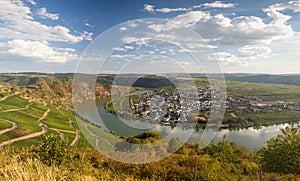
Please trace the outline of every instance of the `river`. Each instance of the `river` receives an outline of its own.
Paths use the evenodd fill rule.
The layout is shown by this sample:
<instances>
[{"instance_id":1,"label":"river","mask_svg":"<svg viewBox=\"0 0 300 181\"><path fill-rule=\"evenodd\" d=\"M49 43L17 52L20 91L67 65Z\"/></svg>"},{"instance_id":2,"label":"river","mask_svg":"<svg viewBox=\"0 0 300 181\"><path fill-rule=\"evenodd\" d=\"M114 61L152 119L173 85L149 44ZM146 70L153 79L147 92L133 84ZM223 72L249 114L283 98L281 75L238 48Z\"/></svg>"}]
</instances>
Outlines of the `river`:
<instances>
[{"instance_id":1,"label":"river","mask_svg":"<svg viewBox=\"0 0 300 181\"><path fill-rule=\"evenodd\" d=\"M175 131L177 136L182 139L186 137L191 134L187 142L192 143L199 143L199 141L203 132L201 129L196 132L195 129L179 127L175 127L173 130L170 126L166 126L158 124L151 124L145 121L135 120L129 120L126 124L119 119L117 115L112 114L104 109L104 105L105 99L99 102L97 110L91 108L91 104L88 103L83 106L79 113L84 117L88 119L97 124L104 125L99 122L99 115L101 115L101 118L106 128L115 132L121 136L131 136L139 134L144 132L151 131L155 131L159 133L163 136L165 136ZM291 127L291 124L282 124L280 125L275 125L266 127L262 127L259 129L250 128L246 129L234 130L222 130L217 133L214 139L216 142L222 139L226 134L226 139L231 142L235 142L237 145L247 147L251 151L256 151L263 147L269 139L281 133L279 128L284 128L287 126ZM141 128L150 128L148 129L139 129Z\"/></svg>"}]
</instances>

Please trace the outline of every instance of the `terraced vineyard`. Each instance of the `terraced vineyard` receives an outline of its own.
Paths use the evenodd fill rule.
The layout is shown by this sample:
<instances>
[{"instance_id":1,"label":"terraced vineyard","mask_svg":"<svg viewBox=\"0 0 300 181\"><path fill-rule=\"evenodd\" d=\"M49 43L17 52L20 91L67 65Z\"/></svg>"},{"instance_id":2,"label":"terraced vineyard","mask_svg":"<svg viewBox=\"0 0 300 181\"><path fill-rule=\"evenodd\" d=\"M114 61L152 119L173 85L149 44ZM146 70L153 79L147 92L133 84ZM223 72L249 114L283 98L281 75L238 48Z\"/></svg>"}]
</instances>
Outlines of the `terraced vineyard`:
<instances>
[{"instance_id":1,"label":"terraced vineyard","mask_svg":"<svg viewBox=\"0 0 300 181\"><path fill-rule=\"evenodd\" d=\"M89 147L89 145L80 132L75 120L76 120L74 116L71 111L67 110L59 109L51 104L47 104L43 105L32 100L25 99L20 96L16 94L12 94L5 97L0 100L0 147L10 146L9 145L18 147L32 145L37 145L40 140L42 135L49 134L59 134L62 139L68 139L70 146Z\"/></svg>"}]
</instances>

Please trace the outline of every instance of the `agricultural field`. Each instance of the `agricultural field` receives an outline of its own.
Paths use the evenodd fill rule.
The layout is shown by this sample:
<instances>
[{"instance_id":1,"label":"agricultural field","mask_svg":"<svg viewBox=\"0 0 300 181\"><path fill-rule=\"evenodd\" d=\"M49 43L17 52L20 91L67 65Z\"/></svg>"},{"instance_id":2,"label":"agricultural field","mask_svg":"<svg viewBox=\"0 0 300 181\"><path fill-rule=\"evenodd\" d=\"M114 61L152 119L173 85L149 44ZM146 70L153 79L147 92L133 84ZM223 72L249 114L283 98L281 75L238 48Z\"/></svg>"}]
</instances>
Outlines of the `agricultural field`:
<instances>
[{"instance_id":1,"label":"agricultural field","mask_svg":"<svg viewBox=\"0 0 300 181\"><path fill-rule=\"evenodd\" d=\"M50 104L41 104L33 101L25 99L18 95L13 95L9 96L6 96L5 99L0 100L0 147L8 145L15 147L21 147L33 145L37 145L41 140L43 135L56 134L60 135L61 138L68 140L69 145L74 141L76 146L85 148L90 147L89 143L85 139L83 135L79 132L78 136L75 131L79 129L77 124L76 119L71 111L69 110L60 109Z\"/></svg>"},{"instance_id":2,"label":"agricultural field","mask_svg":"<svg viewBox=\"0 0 300 181\"><path fill-rule=\"evenodd\" d=\"M0 110L16 109L25 108L26 106L26 105L30 104L28 101L16 95L13 95L6 98L6 99L0 102L0 108L1 108Z\"/></svg>"}]
</instances>

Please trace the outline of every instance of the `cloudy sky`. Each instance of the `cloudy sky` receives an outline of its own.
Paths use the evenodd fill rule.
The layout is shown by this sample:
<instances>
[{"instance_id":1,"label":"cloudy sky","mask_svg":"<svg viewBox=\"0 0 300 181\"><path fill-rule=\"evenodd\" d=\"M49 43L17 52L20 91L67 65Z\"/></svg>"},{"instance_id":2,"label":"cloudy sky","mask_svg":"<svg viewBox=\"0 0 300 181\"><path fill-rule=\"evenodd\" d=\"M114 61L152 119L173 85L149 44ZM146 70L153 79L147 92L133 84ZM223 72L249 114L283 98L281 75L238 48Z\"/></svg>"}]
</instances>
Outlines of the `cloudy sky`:
<instances>
[{"instance_id":1,"label":"cloudy sky","mask_svg":"<svg viewBox=\"0 0 300 181\"><path fill-rule=\"evenodd\" d=\"M107 30L129 20L148 18L161 18L165 21L153 22L148 22L146 28L157 36L163 37L175 35L177 31L187 28L195 32L201 37L201 42L187 34L178 35L173 42L179 41L185 41L185 52L198 52L209 47L210 55L206 56L207 60L217 60L223 72L287 73L300 73L300 0L285 1L281 0L253 0L249 1L241 0L212 1L180 0L176 1L172 0L155 1L129 0L94 1L90 0L53 0L49 1L35 0L0 0L0 72L15 72L28 71L51 72L74 72L82 54L89 44L93 43L97 37ZM165 60L169 57L178 61L177 65L183 65L193 71L195 66L192 61L190 62L180 53L184 52L173 45L163 43L153 46L147 37L135 37L132 33L139 24L127 23L128 26L117 26L120 33L129 31L131 36L115 36L125 43L120 47L111 47L115 51L111 59L111 64L126 59L135 59L137 55L136 45L139 45L138 56L143 58L143 51L148 53L144 57L144 61L148 61L153 67L163 67L162 62L171 72L172 66ZM80 61L91 61L87 55ZM118 68L106 67L112 72ZM151 54L156 54L155 58L150 58ZM150 48L140 47L147 44ZM104 61L100 57L99 62Z\"/></svg>"}]
</instances>

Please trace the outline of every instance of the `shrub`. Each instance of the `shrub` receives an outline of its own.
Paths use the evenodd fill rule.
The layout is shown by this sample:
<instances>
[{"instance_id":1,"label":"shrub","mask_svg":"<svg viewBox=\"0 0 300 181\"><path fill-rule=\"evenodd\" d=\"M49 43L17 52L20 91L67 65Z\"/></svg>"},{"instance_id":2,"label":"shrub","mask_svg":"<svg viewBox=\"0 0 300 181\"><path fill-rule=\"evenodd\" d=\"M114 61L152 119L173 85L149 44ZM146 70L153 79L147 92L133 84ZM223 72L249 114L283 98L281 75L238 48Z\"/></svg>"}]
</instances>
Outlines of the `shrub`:
<instances>
[{"instance_id":1,"label":"shrub","mask_svg":"<svg viewBox=\"0 0 300 181\"><path fill-rule=\"evenodd\" d=\"M58 166L63 164L67 161L68 157L68 147L67 140L65 140L61 139L59 135L55 134L49 134L51 135L47 135L43 136L42 141L39 147L39 154L41 161L47 165L54 165Z\"/></svg>"}]
</instances>

